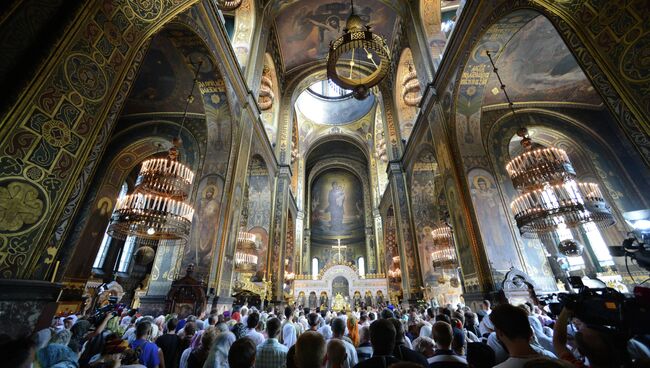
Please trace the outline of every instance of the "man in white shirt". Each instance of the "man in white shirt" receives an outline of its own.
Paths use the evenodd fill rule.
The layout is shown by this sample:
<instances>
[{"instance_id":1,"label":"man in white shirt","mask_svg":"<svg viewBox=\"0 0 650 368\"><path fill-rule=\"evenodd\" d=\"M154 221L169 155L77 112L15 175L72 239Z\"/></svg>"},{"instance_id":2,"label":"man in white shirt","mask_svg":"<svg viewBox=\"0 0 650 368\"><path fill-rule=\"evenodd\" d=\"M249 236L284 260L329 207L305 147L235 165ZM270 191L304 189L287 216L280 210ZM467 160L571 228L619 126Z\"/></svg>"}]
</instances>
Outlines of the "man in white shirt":
<instances>
[{"instance_id":1,"label":"man in white shirt","mask_svg":"<svg viewBox=\"0 0 650 368\"><path fill-rule=\"evenodd\" d=\"M257 331L256 328L259 322L260 316L258 312L254 312L249 315L247 322L247 328L246 337L250 338L255 344L257 346L263 343L265 339L263 334Z\"/></svg>"}]
</instances>

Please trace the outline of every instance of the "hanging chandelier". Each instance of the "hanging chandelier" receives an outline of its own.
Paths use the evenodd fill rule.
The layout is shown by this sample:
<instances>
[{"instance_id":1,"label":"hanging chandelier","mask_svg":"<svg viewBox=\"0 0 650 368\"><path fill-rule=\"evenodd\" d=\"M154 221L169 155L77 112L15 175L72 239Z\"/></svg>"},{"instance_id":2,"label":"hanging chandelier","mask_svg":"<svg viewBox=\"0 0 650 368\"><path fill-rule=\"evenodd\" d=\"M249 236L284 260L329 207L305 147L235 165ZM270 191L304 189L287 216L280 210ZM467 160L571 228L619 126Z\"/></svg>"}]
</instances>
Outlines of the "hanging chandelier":
<instances>
[{"instance_id":1,"label":"hanging chandelier","mask_svg":"<svg viewBox=\"0 0 650 368\"><path fill-rule=\"evenodd\" d=\"M217 5L220 10L225 11L231 11L235 10L240 7L243 1L244 0L217 0Z\"/></svg>"},{"instance_id":2,"label":"hanging chandelier","mask_svg":"<svg viewBox=\"0 0 650 368\"><path fill-rule=\"evenodd\" d=\"M370 31L370 26L364 24L361 18L354 13L353 0L351 0L351 13L347 20L343 35L330 43L329 51L327 57L327 74L328 78L343 89L351 90L356 99L365 99L369 94L371 88L379 84L388 73L390 66L390 51L384 39L380 36Z\"/></svg>"},{"instance_id":3,"label":"hanging chandelier","mask_svg":"<svg viewBox=\"0 0 650 368\"><path fill-rule=\"evenodd\" d=\"M420 87L416 72L412 66L409 61L408 68L408 73L403 77L402 82L402 98L405 104L406 105L412 107L418 107L422 97L420 91Z\"/></svg>"},{"instance_id":4,"label":"hanging chandelier","mask_svg":"<svg viewBox=\"0 0 650 368\"><path fill-rule=\"evenodd\" d=\"M258 261L258 249L255 235L251 233L243 231L239 231L237 238L237 246L234 259L236 272L250 272L256 269Z\"/></svg>"},{"instance_id":5,"label":"hanging chandelier","mask_svg":"<svg viewBox=\"0 0 650 368\"><path fill-rule=\"evenodd\" d=\"M434 244L434 251L430 254L432 261L432 265L434 268L454 266L457 262L456 253L453 244L453 235L451 226L447 223L443 223L433 229L431 233Z\"/></svg>"},{"instance_id":6,"label":"hanging chandelier","mask_svg":"<svg viewBox=\"0 0 650 368\"><path fill-rule=\"evenodd\" d=\"M142 163L135 185L134 191L130 194L118 199L107 232L111 237L124 240L128 237L134 237L139 245L156 246L160 240L175 240L182 244L187 243L194 211L193 207L185 202L189 195L194 177L194 173L189 167L178 161L181 142L180 133L184 125L189 105L193 100L193 95L201 65L199 62L193 82L192 88L188 96L178 134L172 141L172 145L165 158L154 158L146 160Z\"/></svg>"},{"instance_id":7,"label":"hanging chandelier","mask_svg":"<svg viewBox=\"0 0 650 368\"><path fill-rule=\"evenodd\" d=\"M535 148L526 128L521 128L517 131L524 152L515 157L507 163L506 170L512 181L513 185L521 194L511 202L511 208L521 235L530 238L553 232L559 228L574 228L587 223L593 223L600 227L612 226L616 222L598 184L576 181L576 173L567 154L564 150L552 147L543 147ZM516 117L514 106L507 92L492 58L491 54L488 50L486 53L491 63L495 74L507 100L513 116Z\"/></svg>"}]
</instances>

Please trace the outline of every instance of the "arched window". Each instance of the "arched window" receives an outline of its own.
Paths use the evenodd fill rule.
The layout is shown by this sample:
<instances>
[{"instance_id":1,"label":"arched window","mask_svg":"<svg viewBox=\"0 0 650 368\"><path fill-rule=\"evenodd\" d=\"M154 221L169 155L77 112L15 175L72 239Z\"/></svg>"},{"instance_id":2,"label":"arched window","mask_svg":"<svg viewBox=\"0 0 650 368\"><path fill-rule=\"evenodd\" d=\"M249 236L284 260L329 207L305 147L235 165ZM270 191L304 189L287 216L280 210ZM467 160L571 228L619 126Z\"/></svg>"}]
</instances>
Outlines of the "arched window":
<instances>
[{"instance_id":1,"label":"arched window","mask_svg":"<svg viewBox=\"0 0 650 368\"><path fill-rule=\"evenodd\" d=\"M122 249L122 251L117 269L117 273L128 273L132 258L133 258L133 254L135 250L135 242L136 238L129 235L126 239Z\"/></svg>"},{"instance_id":2,"label":"arched window","mask_svg":"<svg viewBox=\"0 0 650 368\"><path fill-rule=\"evenodd\" d=\"M358 271L360 276L365 276L365 261L364 257L359 257L357 262L358 266Z\"/></svg>"},{"instance_id":3,"label":"arched window","mask_svg":"<svg viewBox=\"0 0 650 368\"><path fill-rule=\"evenodd\" d=\"M319 263L317 258L315 257L313 258L312 259L312 278L315 279L317 278L319 270Z\"/></svg>"},{"instance_id":4,"label":"arched window","mask_svg":"<svg viewBox=\"0 0 650 368\"><path fill-rule=\"evenodd\" d=\"M107 232L108 228L108 224L101 243L101 244L93 264L93 268L100 269L104 266L104 263L110 247L111 239ZM128 186L126 182L122 186L118 195L118 200L127 195L128 190Z\"/></svg>"}]
</instances>

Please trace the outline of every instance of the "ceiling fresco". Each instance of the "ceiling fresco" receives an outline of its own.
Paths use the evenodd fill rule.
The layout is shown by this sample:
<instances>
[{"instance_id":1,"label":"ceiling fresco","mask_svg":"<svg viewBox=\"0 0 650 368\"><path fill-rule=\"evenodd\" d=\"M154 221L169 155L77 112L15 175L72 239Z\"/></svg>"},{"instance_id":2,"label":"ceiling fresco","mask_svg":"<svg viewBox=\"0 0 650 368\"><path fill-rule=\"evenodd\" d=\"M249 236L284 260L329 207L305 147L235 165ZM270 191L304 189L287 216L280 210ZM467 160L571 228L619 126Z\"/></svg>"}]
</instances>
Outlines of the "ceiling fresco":
<instances>
[{"instance_id":1,"label":"ceiling fresco","mask_svg":"<svg viewBox=\"0 0 650 368\"><path fill-rule=\"evenodd\" d=\"M180 50L161 32L152 42L144 60L123 111L123 115L157 112L183 112L188 94L192 88L193 74L189 69ZM199 90L195 87L194 94L194 103L189 105L188 112L204 114Z\"/></svg>"},{"instance_id":2,"label":"ceiling fresco","mask_svg":"<svg viewBox=\"0 0 650 368\"><path fill-rule=\"evenodd\" d=\"M513 102L530 101L568 101L598 105L602 103L600 98L551 23L544 16L538 16L532 20L518 31L507 44L503 52L495 62ZM505 98L494 75L490 73L489 81L486 87L483 105L506 103Z\"/></svg>"},{"instance_id":3,"label":"ceiling fresco","mask_svg":"<svg viewBox=\"0 0 650 368\"><path fill-rule=\"evenodd\" d=\"M337 38L342 34L346 20L350 13L350 2L345 0L323 0L319 1L289 1L279 2L280 10L275 20L284 67L287 72L302 65L325 58L331 41ZM358 0L355 4L355 13L371 26L372 31L386 38L390 45L398 19L395 9L378 0Z\"/></svg>"}]
</instances>

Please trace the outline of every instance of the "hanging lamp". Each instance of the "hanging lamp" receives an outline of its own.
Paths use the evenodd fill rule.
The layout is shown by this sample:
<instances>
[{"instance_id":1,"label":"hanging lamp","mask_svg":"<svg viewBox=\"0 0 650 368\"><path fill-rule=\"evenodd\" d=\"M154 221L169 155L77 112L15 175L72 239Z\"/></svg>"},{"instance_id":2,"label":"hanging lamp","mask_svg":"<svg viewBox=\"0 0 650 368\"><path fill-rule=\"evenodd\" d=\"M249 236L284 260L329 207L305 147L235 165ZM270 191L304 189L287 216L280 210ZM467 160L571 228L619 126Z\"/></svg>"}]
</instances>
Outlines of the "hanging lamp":
<instances>
[{"instance_id":1,"label":"hanging lamp","mask_svg":"<svg viewBox=\"0 0 650 368\"><path fill-rule=\"evenodd\" d=\"M598 184L581 182L576 179L576 173L565 150L553 147L545 147L535 148L526 127L522 127L516 132L521 139L522 153L511 159L506 166L506 170L512 181L513 185L521 194L512 201L510 206L521 235L529 239L553 232L559 228L573 228L592 222L598 227L612 226L616 222ZM516 112L490 52L486 51L494 72L503 91L513 116L517 120Z\"/></svg>"},{"instance_id":2,"label":"hanging lamp","mask_svg":"<svg viewBox=\"0 0 650 368\"><path fill-rule=\"evenodd\" d=\"M390 51L383 37L371 32L371 27L365 24L359 16L355 14L353 0L351 0L351 13L346 22L343 34L337 39L331 42L327 58L327 77L341 88L352 91L353 95L356 99L364 99L369 95L371 88L379 84L389 72L390 66Z\"/></svg>"},{"instance_id":3,"label":"hanging lamp","mask_svg":"<svg viewBox=\"0 0 650 368\"><path fill-rule=\"evenodd\" d=\"M146 246L156 246L160 240L171 240L181 244L187 243L194 211L193 207L185 202L189 195L194 178L194 173L189 167L179 161L180 134L185 122L189 105L193 100L193 95L198 79L201 63L199 63L193 80L193 84L187 99L178 134L172 141L172 146L165 158L154 158L143 161L135 185L134 191L130 194L118 199L107 232L111 237L124 240L128 237L134 237L138 244Z\"/></svg>"}]
</instances>

